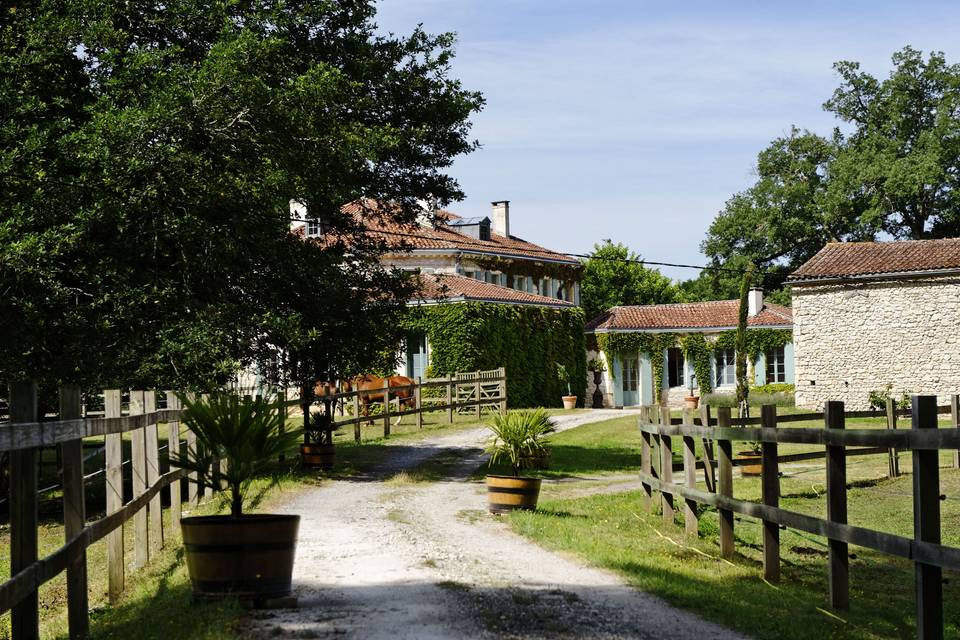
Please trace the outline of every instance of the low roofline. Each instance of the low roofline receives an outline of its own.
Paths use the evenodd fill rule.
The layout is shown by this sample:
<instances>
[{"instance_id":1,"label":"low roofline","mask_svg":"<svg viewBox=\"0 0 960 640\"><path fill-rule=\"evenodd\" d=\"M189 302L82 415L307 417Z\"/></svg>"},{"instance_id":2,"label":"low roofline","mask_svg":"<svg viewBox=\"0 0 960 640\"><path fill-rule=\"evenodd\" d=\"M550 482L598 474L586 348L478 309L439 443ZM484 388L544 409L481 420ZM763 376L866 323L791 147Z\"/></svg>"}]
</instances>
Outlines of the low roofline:
<instances>
[{"instance_id":1,"label":"low roofline","mask_svg":"<svg viewBox=\"0 0 960 640\"><path fill-rule=\"evenodd\" d=\"M947 269L933 269L912 271L890 272L885 273L879 272L851 275L817 276L788 276L786 283L794 287L833 283L856 282L884 280L899 280L921 278L927 278L956 275L960 275L960 269L954 268Z\"/></svg>"},{"instance_id":2,"label":"low roofline","mask_svg":"<svg viewBox=\"0 0 960 640\"><path fill-rule=\"evenodd\" d=\"M571 303L555 303L524 301L518 301L488 298L477 298L460 295L452 297L439 299L428 299L412 300L407 302L407 306L431 306L449 303L468 303L475 302L507 305L514 306L530 306L557 309L573 309L577 307Z\"/></svg>"},{"instance_id":3,"label":"low roofline","mask_svg":"<svg viewBox=\"0 0 960 640\"><path fill-rule=\"evenodd\" d=\"M735 326L721 326L717 327L679 327L647 329L633 329L603 328L586 330L585 334L631 333L704 333L730 331L738 328ZM788 329L792 331L793 323L788 324L772 325L749 325L746 330L761 329Z\"/></svg>"}]
</instances>

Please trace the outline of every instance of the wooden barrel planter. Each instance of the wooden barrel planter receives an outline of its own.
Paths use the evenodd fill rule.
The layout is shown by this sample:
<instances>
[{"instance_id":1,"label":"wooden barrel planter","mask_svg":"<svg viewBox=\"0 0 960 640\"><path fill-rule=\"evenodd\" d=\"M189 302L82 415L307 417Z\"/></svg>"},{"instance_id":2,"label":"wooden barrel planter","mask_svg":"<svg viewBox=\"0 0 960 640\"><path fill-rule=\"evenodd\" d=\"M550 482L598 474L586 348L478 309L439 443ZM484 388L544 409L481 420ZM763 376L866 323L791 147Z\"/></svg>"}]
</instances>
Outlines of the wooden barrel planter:
<instances>
[{"instance_id":1,"label":"wooden barrel planter","mask_svg":"<svg viewBox=\"0 0 960 640\"><path fill-rule=\"evenodd\" d=\"M302 463L304 467L319 468L325 470L329 470L333 469L335 461L335 447L331 444L314 444L301 444L301 453Z\"/></svg>"},{"instance_id":2,"label":"wooden barrel planter","mask_svg":"<svg viewBox=\"0 0 960 640\"><path fill-rule=\"evenodd\" d=\"M542 479L534 478L507 476L488 475L486 479L488 494L488 507L491 512L497 514L506 513L516 509L535 510L537 503Z\"/></svg>"},{"instance_id":3,"label":"wooden barrel planter","mask_svg":"<svg viewBox=\"0 0 960 640\"><path fill-rule=\"evenodd\" d=\"M762 472L761 453L750 450L738 452L736 459L741 460L748 461L748 463L740 466L741 472L743 476L761 476Z\"/></svg>"},{"instance_id":4,"label":"wooden barrel planter","mask_svg":"<svg viewBox=\"0 0 960 640\"><path fill-rule=\"evenodd\" d=\"M265 515L255 514L234 518L227 516L211 516L189 517L181 520L182 532L188 570L195 599L210 599L230 596L261 601L290 595L295 552L300 515Z\"/></svg>"}]
</instances>

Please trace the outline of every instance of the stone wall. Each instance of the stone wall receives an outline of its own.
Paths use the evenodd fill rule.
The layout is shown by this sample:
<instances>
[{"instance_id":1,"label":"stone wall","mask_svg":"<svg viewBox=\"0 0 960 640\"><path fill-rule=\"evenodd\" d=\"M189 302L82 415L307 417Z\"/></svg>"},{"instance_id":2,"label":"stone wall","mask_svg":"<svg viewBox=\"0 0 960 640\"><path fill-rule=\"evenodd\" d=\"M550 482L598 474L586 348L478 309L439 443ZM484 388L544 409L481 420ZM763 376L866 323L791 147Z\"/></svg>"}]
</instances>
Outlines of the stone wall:
<instances>
[{"instance_id":1,"label":"stone wall","mask_svg":"<svg viewBox=\"0 0 960 640\"><path fill-rule=\"evenodd\" d=\"M898 397L903 393L938 394L943 404L947 395L960 392L960 279L955 278L919 279L832 285L793 286L793 299L796 393L797 406L821 411L826 400L842 400L850 410L867 409L869 393L891 383L893 396Z\"/></svg>"}]
</instances>

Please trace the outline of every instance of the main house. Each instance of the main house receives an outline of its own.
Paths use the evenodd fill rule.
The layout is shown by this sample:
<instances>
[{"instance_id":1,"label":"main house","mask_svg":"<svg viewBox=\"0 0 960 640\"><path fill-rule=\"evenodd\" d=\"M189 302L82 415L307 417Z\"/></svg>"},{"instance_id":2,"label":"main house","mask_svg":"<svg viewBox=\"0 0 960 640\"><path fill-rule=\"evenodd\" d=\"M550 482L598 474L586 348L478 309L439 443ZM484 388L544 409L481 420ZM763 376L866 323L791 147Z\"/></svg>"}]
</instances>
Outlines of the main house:
<instances>
[{"instance_id":1,"label":"main house","mask_svg":"<svg viewBox=\"0 0 960 640\"><path fill-rule=\"evenodd\" d=\"M707 302L614 307L587 323L588 357L606 363L600 387L606 406L620 407L664 402L672 406L679 406L687 395L736 390L734 335L738 321L739 299ZM754 288L749 294L748 323L748 374L754 384L794 383L794 375L791 309L764 301L762 291ZM588 397L595 388L592 383L588 385Z\"/></svg>"},{"instance_id":2,"label":"main house","mask_svg":"<svg viewBox=\"0 0 960 640\"><path fill-rule=\"evenodd\" d=\"M380 234L392 249L383 256L385 264L420 273L421 292L409 301L408 333L399 357L398 373L415 378L506 366L511 404L558 404L562 395L555 364L564 364L574 377L574 388L584 392L583 315L579 308L579 283L582 267L578 260L515 236L510 231L510 202L493 201L490 216L465 218L449 211L425 209L420 223L397 225L376 213L394 205L367 199L346 204L342 210L363 220L367 233ZM291 202L294 229L310 238L323 235L322 224L309 220L301 205Z\"/></svg>"},{"instance_id":3,"label":"main house","mask_svg":"<svg viewBox=\"0 0 960 640\"><path fill-rule=\"evenodd\" d=\"M849 409L868 409L871 391L887 392L896 398L905 393L939 394L944 402L946 395L960 393L960 239L888 242L830 243L789 277L793 300L796 352L796 405L820 410L827 400L842 400Z\"/></svg>"}]
</instances>

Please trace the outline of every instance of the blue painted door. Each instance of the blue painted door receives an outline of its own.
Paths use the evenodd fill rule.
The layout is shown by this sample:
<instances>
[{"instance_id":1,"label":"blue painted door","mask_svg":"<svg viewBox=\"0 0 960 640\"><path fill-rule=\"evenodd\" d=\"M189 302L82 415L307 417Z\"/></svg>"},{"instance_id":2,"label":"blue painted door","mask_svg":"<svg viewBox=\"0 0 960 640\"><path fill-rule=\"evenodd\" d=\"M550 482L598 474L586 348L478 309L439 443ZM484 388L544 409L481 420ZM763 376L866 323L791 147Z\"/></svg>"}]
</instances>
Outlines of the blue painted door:
<instances>
[{"instance_id":1,"label":"blue painted door","mask_svg":"<svg viewBox=\"0 0 960 640\"><path fill-rule=\"evenodd\" d=\"M637 354L628 354L623 359L622 368L621 385L623 406L635 406L639 404L639 362Z\"/></svg>"},{"instance_id":2,"label":"blue painted door","mask_svg":"<svg viewBox=\"0 0 960 640\"><path fill-rule=\"evenodd\" d=\"M410 334L407 339L406 368L406 375L411 378L425 378L428 364L428 357L426 340L426 336L422 334Z\"/></svg>"}]
</instances>

